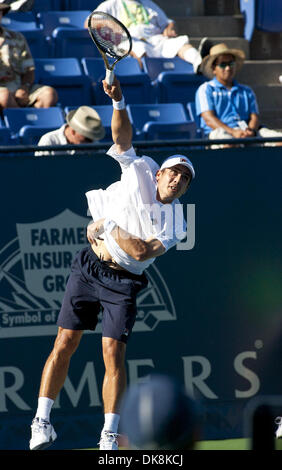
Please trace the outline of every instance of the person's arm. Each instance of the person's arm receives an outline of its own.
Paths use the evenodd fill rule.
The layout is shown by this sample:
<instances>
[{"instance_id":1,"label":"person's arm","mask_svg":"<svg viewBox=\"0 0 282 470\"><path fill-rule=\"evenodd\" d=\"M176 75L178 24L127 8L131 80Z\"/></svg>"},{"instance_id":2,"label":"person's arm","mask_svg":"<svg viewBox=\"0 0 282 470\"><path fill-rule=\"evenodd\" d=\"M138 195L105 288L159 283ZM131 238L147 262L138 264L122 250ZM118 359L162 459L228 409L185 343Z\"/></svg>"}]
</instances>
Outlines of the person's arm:
<instances>
[{"instance_id":1,"label":"person's arm","mask_svg":"<svg viewBox=\"0 0 282 470\"><path fill-rule=\"evenodd\" d=\"M250 117L248 124L247 132L250 137L256 136L258 128L259 128L259 117L256 113L252 113L251 112Z\"/></svg>"},{"instance_id":2,"label":"person's arm","mask_svg":"<svg viewBox=\"0 0 282 470\"><path fill-rule=\"evenodd\" d=\"M30 89L34 81L34 70L30 70L25 73L25 74L21 75L21 84L19 88L15 91L14 96L19 106L23 107L28 106Z\"/></svg>"},{"instance_id":3,"label":"person's arm","mask_svg":"<svg viewBox=\"0 0 282 470\"><path fill-rule=\"evenodd\" d=\"M126 152L132 145L132 127L125 106L125 102L123 105L123 98L122 91L119 82L115 76L114 80L113 85L108 85L104 79L103 81L103 85L105 93L113 100L113 112L111 124L112 136L114 142L116 146L116 152L120 154Z\"/></svg>"},{"instance_id":4,"label":"person's arm","mask_svg":"<svg viewBox=\"0 0 282 470\"><path fill-rule=\"evenodd\" d=\"M218 119L213 111L206 111L201 113L202 118L203 118L208 126L213 129L222 128L229 134L233 137L236 138L242 138L246 137L246 131L245 131L241 129L235 129L230 127L225 124L219 119Z\"/></svg>"},{"instance_id":5,"label":"person's arm","mask_svg":"<svg viewBox=\"0 0 282 470\"><path fill-rule=\"evenodd\" d=\"M177 37L177 31L176 33L175 23L172 21L169 22L169 23L163 31L163 35L167 37Z\"/></svg>"},{"instance_id":6,"label":"person's arm","mask_svg":"<svg viewBox=\"0 0 282 470\"><path fill-rule=\"evenodd\" d=\"M92 244L97 244L96 239L105 231L112 236L121 249L134 259L138 261L142 261L162 255L166 250L163 244L157 238L148 238L146 241L132 235L115 224L113 221L103 218L87 226L87 235L88 241Z\"/></svg>"}]
</instances>

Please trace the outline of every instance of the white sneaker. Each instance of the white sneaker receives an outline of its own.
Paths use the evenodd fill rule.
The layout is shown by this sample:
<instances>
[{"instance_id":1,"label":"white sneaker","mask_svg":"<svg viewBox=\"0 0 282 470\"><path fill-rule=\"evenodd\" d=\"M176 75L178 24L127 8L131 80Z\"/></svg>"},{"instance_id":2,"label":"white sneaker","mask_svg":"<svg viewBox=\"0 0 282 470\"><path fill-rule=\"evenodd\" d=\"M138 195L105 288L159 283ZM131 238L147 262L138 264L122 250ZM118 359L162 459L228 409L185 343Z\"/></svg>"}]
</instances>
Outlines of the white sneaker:
<instances>
[{"instance_id":1,"label":"white sneaker","mask_svg":"<svg viewBox=\"0 0 282 470\"><path fill-rule=\"evenodd\" d=\"M277 417L275 420L275 424L279 425L278 426L278 427L275 434L276 436L276 438L282 438L282 417Z\"/></svg>"},{"instance_id":2,"label":"white sneaker","mask_svg":"<svg viewBox=\"0 0 282 470\"><path fill-rule=\"evenodd\" d=\"M110 431L105 431L103 430L101 434L101 437L99 443L98 443L100 451L101 450L119 450L118 447L118 442L117 440L118 436L119 435Z\"/></svg>"},{"instance_id":3,"label":"white sneaker","mask_svg":"<svg viewBox=\"0 0 282 470\"><path fill-rule=\"evenodd\" d=\"M53 443L57 436L56 432L54 430L53 426L47 421L43 419L37 417L33 419L31 427L31 432L32 434L30 442L30 450L42 450L47 448Z\"/></svg>"}]
</instances>

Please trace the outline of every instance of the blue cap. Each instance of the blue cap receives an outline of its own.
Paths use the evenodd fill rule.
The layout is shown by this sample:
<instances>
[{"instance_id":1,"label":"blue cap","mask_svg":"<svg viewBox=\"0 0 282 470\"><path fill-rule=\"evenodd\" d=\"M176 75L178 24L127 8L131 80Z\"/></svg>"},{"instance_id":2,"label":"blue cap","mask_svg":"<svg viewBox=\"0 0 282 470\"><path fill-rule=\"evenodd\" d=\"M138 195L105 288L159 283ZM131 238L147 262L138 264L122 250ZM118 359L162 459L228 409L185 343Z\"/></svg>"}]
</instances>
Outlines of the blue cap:
<instances>
[{"instance_id":1,"label":"blue cap","mask_svg":"<svg viewBox=\"0 0 282 470\"><path fill-rule=\"evenodd\" d=\"M156 375L151 377L150 381L145 383L135 384L129 388L122 401L120 427L121 432L127 436L131 448L140 449L188 449L193 447L199 422L199 416L196 403L185 392L183 388L174 378L164 375Z\"/></svg>"}]
</instances>

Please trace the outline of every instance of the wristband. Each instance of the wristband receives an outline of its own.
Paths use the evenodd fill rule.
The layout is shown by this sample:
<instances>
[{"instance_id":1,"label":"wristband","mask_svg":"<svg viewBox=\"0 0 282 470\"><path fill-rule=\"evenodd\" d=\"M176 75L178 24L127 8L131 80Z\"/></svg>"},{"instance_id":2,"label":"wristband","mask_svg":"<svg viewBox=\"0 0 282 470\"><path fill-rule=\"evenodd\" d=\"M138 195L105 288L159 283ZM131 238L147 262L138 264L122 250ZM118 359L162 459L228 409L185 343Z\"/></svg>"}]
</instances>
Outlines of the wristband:
<instances>
[{"instance_id":1,"label":"wristband","mask_svg":"<svg viewBox=\"0 0 282 470\"><path fill-rule=\"evenodd\" d=\"M126 105L125 107L125 101L123 95L120 101L118 101L112 100L112 104L114 109L118 110L122 110L125 109Z\"/></svg>"},{"instance_id":2,"label":"wristband","mask_svg":"<svg viewBox=\"0 0 282 470\"><path fill-rule=\"evenodd\" d=\"M115 227L117 226L116 222L111 219L107 218L106 217L103 224L104 230L104 231L110 234Z\"/></svg>"}]
</instances>

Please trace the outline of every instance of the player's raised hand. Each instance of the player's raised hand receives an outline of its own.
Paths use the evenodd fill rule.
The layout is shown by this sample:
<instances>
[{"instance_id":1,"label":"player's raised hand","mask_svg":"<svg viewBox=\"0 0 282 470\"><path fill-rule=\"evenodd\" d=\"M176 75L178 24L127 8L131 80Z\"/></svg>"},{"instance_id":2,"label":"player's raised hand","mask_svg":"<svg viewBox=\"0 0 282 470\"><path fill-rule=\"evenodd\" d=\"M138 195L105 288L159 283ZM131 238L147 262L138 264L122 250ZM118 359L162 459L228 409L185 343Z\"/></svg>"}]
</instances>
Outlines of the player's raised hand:
<instances>
[{"instance_id":1,"label":"player's raised hand","mask_svg":"<svg viewBox=\"0 0 282 470\"><path fill-rule=\"evenodd\" d=\"M115 77L112 85L110 85L105 81L107 80L102 80L104 91L109 97L115 101L120 101L122 98L122 92L119 80Z\"/></svg>"}]
</instances>

